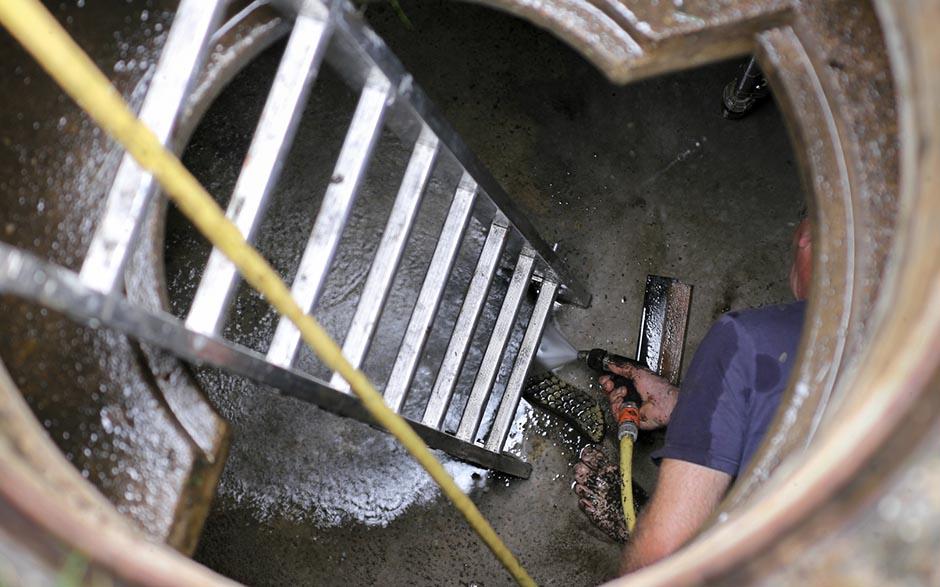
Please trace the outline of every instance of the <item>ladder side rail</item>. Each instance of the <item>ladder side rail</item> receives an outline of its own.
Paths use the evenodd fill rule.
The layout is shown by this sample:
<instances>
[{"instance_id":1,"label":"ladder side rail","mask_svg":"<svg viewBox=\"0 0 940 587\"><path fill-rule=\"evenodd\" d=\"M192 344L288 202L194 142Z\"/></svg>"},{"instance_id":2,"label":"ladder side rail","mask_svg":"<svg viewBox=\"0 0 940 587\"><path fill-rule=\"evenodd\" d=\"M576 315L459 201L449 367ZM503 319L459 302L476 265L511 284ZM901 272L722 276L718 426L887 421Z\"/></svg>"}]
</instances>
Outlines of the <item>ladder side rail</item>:
<instances>
[{"instance_id":1,"label":"ladder side rail","mask_svg":"<svg viewBox=\"0 0 940 587\"><path fill-rule=\"evenodd\" d=\"M280 393L318 406L338 415L352 418L375 425L357 397L335 390L322 380L302 372L277 366L267 361L263 355L245 347L217 337L187 330L181 320L164 311L146 309L131 303L122 297L105 294L85 285L77 273L39 258L35 255L0 242L0 294L8 294L32 301L93 328L112 328L138 340L164 349L193 364L216 367L277 389ZM482 467L495 469L517 477L528 478L532 466L515 457L487 450L483 447L461 441L453 436L411 421L416 432L432 447Z\"/></svg>"}]
</instances>

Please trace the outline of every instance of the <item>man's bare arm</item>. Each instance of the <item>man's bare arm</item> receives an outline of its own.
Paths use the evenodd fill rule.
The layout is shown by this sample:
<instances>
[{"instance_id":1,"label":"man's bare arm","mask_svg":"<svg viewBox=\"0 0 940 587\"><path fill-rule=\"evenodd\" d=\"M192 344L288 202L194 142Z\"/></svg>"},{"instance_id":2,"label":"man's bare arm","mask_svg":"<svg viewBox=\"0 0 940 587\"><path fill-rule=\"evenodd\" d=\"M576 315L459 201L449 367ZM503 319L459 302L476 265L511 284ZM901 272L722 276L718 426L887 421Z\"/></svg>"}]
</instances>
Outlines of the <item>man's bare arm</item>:
<instances>
[{"instance_id":1,"label":"man's bare arm","mask_svg":"<svg viewBox=\"0 0 940 587\"><path fill-rule=\"evenodd\" d=\"M673 553L694 536L717 507L731 483L732 477L726 473L680 460L664 459L661 465L658 482L649 506L640 516L634 533L624 551L621 566L621 574L633 572Z\"/></svg>"}]
</instances>

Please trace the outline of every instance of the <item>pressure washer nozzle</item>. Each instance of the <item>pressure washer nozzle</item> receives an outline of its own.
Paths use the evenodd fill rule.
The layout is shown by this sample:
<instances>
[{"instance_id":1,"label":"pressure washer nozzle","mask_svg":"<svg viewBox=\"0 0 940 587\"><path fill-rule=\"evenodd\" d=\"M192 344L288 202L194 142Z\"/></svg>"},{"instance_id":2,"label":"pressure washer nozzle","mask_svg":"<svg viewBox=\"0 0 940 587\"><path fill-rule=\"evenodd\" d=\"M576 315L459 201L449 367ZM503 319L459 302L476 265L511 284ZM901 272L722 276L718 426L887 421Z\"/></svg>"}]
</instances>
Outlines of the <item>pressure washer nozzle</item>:
<instances>
[{"instance_id":1,"label":"pressure washer nozzle","mask_svg":"<svg viewBox=\"0 0 940 587\"><path fill-rule=\"evenodd\" d=\"M591 350L578 352L578 359L586 362L589 367L594 370L603 372L610 373L614 380L614 387L627 387L628 393L625 402L632 402L634 408L642 403L641 397L633 381L629 378L614 374L610 370L610 365L626 365L636 367L644 367L639 361L610 353L602 349L591 349Z\"/></svg>"},{"instance_id":2,"label":"pressure washer nozzle","mask_svg":"<svg viewBox=\"0 0 940 587\"><path fill-rule=\"evenodd\" d=\"M584 361L592 369L599 371L607 371L607 358L609 354L608 352L602 349L596 348L590 350L580 351L578 354L578 359Z\"/></svg>"},{"instance_id":3,"label":"pressure washer nozzle","mask_svg":"<svg viewBox=\"0 0 940 587\"><path fill-rule=\"evenodd\" d=\"M590 365L591 361L589 357L592 351L585 350L583 351L577 351L577 357L578 361L582 361Z\"/></svg>"},{"instance_id":4,"label":"pressure washer nozzle","mask_svg":"<svg viewBox=\"0 0 940 587\"><path fill-rule=\"evenodd\" d=\"M589 350L579 351L577 356L579 360L586 362L589 367L598 371L609 371L610 364L638 367L644 367L640 362L626 357L610 353L602 349L596 348Z\"/></svg>"}]
</instances>

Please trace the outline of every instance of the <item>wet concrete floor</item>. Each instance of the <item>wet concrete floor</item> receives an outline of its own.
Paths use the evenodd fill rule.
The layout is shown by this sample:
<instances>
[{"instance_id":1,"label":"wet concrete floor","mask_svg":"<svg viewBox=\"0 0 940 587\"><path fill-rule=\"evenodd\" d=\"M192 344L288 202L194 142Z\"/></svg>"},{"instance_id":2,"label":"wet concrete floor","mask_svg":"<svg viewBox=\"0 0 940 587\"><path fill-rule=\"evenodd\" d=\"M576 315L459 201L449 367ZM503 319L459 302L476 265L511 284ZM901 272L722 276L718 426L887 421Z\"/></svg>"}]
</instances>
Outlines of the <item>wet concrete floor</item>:
<instances>
[{"instance_id":1,"label":"wet concrete floor","mask_svg":"<svg viewBox=\"0 0 940 587\"><path fill-rule=\"evenodd\" d=\"M782 120L771 103L739 123L722 120L719 105L720 88L735 75L737 63L725 63L618 88L610 85L592 67L551 36L516 19L477 6L436 2L402 3L414 28L407 28L387 5L370 5L366 16L549 242L559 241L564 257L595 294L591 308L558 307L556 322L577 348L601 346L622 354L633 355L646 274L674 275L695 286L685 363L714 318L726 310L789 300L786 278L788 239L803 197ZM195 559L248 584L508 584L509 578L424 474L388 436L216 371L197 373L209 396L234 427L234 444ZM571 490L571 467L585 441L553 417L522 405L513 448L534 466L531 479L519 481L450 460L447 466L540 584L593 585L614 576L619 551L581 515ZM261 234L259 247L286 276L292 276L356 99L335 76L325 71L318 81ZM316 315L340 340L350 320L407 155L407 148L389 134L383 137ZM216 195L230 193L282 47L272 48L231 84L194 136L184 160ZM386 379L394 355L385 349L403 326L452 190L444 172L435 174L365 369L378 382ZM168 225L167 274L175 311L185 312L208 251L174 214ZM241 289L226 334L263 352L276 323L260 299ZM410 411L427 392L457 306L445 304L419 375ZM473 224L449 289L456 294L465 285L482 242L483 226ZM660 437L650 434L638 450L635 468L639 483L650 490L656 473L647 456ZM587 387L590 378L580 367L562 368L564 378ZM483 323L494 320L503 280L498 280ZM312 356L302 355L301 366L317 375L328 375ZM479 340L467 361L471 369L482 353ZM614 455L612 436L604 448Z\"/></svg>"}]
</instances>

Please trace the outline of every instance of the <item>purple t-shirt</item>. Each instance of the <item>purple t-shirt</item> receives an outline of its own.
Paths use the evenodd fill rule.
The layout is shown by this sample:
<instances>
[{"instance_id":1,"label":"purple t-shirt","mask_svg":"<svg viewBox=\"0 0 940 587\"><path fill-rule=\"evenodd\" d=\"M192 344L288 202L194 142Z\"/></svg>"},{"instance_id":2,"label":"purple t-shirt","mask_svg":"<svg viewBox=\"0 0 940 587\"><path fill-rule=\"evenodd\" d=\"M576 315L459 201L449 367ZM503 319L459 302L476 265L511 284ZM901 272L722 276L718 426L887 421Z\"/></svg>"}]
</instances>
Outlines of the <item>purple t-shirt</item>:
<instances>
[{"instance_id":1,"label":"purple t-shirt","mask_svg":"<svg viewBox=\"0 0 940 587\"><path fill-rule=\"evenodd\" d=\"M682 460L724 472L736 477L748 463L762 440L775 414L794 362L803 322L805 301L724 314L712 327L696 351L681 387L677 404L670 418L664 447L652 455L657 464L662 458Z\"/></svg>"}]
</instances>

